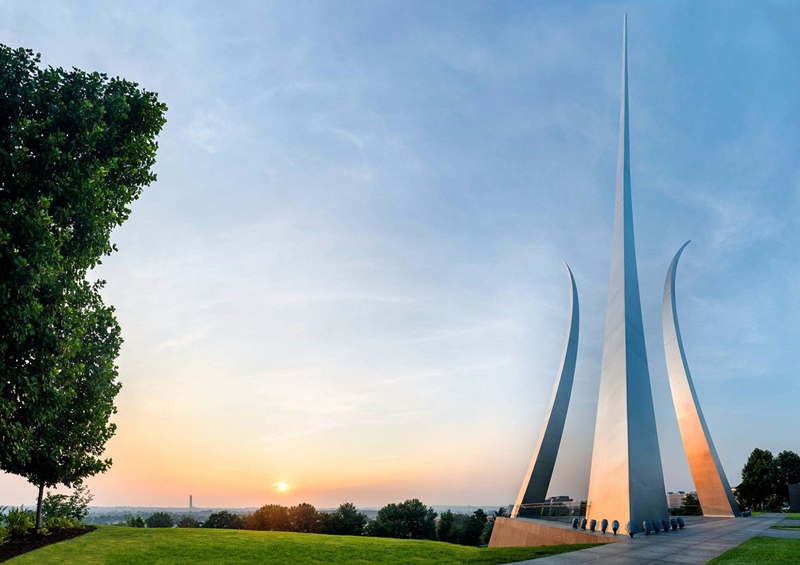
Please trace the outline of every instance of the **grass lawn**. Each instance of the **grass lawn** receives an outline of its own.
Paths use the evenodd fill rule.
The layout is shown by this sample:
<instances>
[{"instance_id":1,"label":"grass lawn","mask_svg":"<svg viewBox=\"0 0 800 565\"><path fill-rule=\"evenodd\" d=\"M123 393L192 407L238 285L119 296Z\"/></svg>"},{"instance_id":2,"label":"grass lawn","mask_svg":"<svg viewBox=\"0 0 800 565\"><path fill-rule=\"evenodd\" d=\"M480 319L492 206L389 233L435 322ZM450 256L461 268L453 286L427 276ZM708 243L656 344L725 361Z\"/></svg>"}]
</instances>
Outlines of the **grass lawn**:
<instances>
[{"instance_id":1,"label":"grass lawn","mask_svg":"<svg viewBox=\"0 0 800 565\"><path fill-rule=\"evenodd\" d=\"M772 529L789 530L800 530L800 525L785 525L779 524L777 525L771 526Z\"/></svg>"},{"instance_id":2,"label":"grass lawn","mask_svg":"<svg viewBox=\"0 0 800 565\"><path fill-rule=\"evenodd\" d=\"M758 536L726 552L709 562L709 565L747 565L767 563L771 565L797 564L800 560L800 539L794 539L774 538Z\"/></svg>"},{"instance_id":3,"label":"grass lawn","mask_svg":"<svg viewBox=\"0 0 800 565\"><path fill-rule=\"evenodd\" d=\"M593 546L583 545L518 548L472 548L437 542L363 537L229 530L181 529L147 529L107 526L78 538L49 546L7 561L7 565L47 565L64 564L101 565L194 565L208 563L227 565L317 564L324 565L412 564L417 565L491 565L547 556Z\"/></svg>"}]
</instances>

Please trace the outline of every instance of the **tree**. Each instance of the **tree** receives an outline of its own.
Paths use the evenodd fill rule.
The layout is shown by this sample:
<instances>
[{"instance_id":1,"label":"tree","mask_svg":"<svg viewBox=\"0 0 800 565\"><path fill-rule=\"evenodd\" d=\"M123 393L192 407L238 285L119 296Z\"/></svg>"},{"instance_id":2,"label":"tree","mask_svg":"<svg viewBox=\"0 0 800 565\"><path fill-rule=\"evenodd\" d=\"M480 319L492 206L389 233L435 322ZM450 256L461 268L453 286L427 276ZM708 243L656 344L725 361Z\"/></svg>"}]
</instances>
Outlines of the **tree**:
<instances>
[{"instance_id":1,"label":"tree","mask_svg":"<svg viewBox=\"0 0 800 565\"><path fill-rule=\"evenodd\" d=\"M467 520L461 542L463 545L476 546L480 544L481 536L488 521L488 518L485 512L481 509L477 509Z\"/></svg>"},{"instance_id":2,"label":"tree","mask_svg":"<svg viewBox=\"0 0 800 565\"><path fill-rule=\"evenodd\" d=\"M81 483L77 483L71 495L57 494L48 493L42 502L42 513L45 519L53 519L62 518L73 519L80 523L89 513L89 504L93 498L87 487Z\"/></svg>"},{"instance_id":3,"label":"tree","mask_svg":"<svg viewBox=\"0 0 800 565\"><path fill-rule=\"evenodd\" d=\"M307 503L302 503L293 507L288 510L289 526L290 530L294 532L309 533L317 533L323 530L324 522L324 517L318 512L314 506Z\"/></svg>"},{"instance_id":4,"label":"tree","mask_svg":"<svg viewBox=\"0 0 800 565\"><path fill-rule=\"evenodd\" d=\"M99 293L103 281L87 282L88 271L114 250L109 240L111 231L129 217L129 205L156 176L151 172L157 147L155 137L163 125L166 106L158 102L156 94L140 90L136 84L102 74L40 66L39 56L26 49L13 49L0 45L0 302L0 470L22 476L38 487L37 528L41 526L41 504L45 487L76 484L80 479L106 470L112 461L100 457L115 428L108 420L114 412L113 400L119 390L115 361L122 340L112 308L104 305Z\"/></svg>"},{"instance_id":5,"label":"tree","mask_svg":"<svg viewBox=\"0 0 800 565\"><path fill-rule=\"evenodd\" d=\"M800 455L792 451L781 451L776 458L777 473L776 490L776 494L780 502L789 501L788 485L800 483Z\"/></svg>"},{"instance_id":6,"label":"tree","mask_svg":"<svg viewBox=\"0 0 800 565\"><path fill-rule=\"evenodd\" d=\"M688 516L702 516L703 514L700 502L696 495L688 492L683 498L679 510L680 511L676 514Z\"/></svg>"},{"instance_id":7,"label":"tree","mask_svg":"<svg viewBox=\"0 0 800 565\"><path fill-rule=\"evenodd\" d=\"M143 519L139 516L134 517L132 516L125 521L124 525L130 527L141 528L145 528L145 523Z\"/></svg>"},{"instance_id":8,"label":"tree","mask_svg":"<svg viewBox=\"0 0 800 565\"><path fill-rule=\"evenodd\" d=\"M736 495L742 508L775 509L770 507L775 505L774 495L778 478L778 467L777 462L770 451L756 448L750 455L742 470L742 482L736 489Z\"/></svg>"},{"instance_id":9,"label":"tree","mask_svg":"<svg viewBox=\"0 0 800 565\"><path fill-rule=\"evenodd\" d=\"M441 513L439 522L437 526L437 539L440 541L450 543L457 543L461 533L455 528L455 514L449 509Z\"/></svg>"},{"instance_id":10,"label":"tree","mask_svg":"<svg viewBox=\"0 0 800 565\"><path fill-rule=\"evenodd\" d=\"M385 506L379 510L375 519L368 524L366 530L368 535L379 537L385 537L409 539L436 539L436 529L435 520L437 513L431 508L426 506L417 499L411 499L399 504L392 503Z\"/></svg>"},{"instance_id":11,"label":"tree","mask_svg":"<svg viewBox=\"0 0 800 565\"><path fill-rule=\"evenodd\" d=\"M145 520L146 528L170 528L174 526L174 521L172 517L169 513L160 511L154 513Z\"/></svg>"},{"instance_id":12,"label":"tree","mask_svg":"<svg viewBox=\"0 0 800 565\"><path fill-rule=\"evenodd\" d=\"M243 517L244 528L251 530L278 531L289 531L290 527L288 508L280 505L270 504L262 507L250 514Z\"/></svg>"},{"instance_id":13,"label":"tree","mask_svg":"<svg viewBox=\"0 0 800 565\"><path fill-rule=\"evenodd\" d=\"M205 528L224 529L243 529L243 522L241 516L232 513L228 511L219 511L221 512L212 513L201 526Z\"/></svg>"},{"instance_id":14,"label":"tree","mask_svg":"<svg viewBox=\"0 0 800 565\"><path fill-rule=\"evenodd\" d=\"M178 528L197 528L201 527L201 523L195 517L186 515L180 518L176 524Z\"/></svg>"},{"instance_id":15,"label":"tree","mask_svg":"<svg viewBox=\"0 0 800 565\"><path fill-rule=\"evenodd\" d=\"M355 505L349 502L342 504L325 518L324 532L328 534L341 535L362 535L367 522L367 518L366 514L359 512Z\"/></svg>"}]
</instances>

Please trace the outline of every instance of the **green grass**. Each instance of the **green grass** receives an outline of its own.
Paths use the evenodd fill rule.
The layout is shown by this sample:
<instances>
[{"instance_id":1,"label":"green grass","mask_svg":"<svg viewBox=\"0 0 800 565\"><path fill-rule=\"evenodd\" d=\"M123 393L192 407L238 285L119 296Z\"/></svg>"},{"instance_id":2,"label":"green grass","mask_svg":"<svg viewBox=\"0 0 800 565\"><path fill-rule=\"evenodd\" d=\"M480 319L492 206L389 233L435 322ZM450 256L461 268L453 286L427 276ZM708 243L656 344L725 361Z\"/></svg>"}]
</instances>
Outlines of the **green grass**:
<instances>
[{"instance_id":1,"label":"green grass","mask_svg":"<svg viewBox=\"0 0 800 565\"><path fill-rule=\"evenodd\" d=\"M800 560L800 539L794 539L774 538L758 536L726 552L709 562L709 565L747 565L767 563L771 565L797 564Z\"/></svg>"},{"instance_id":2,"label":"green grass","mask_svg":"<svg viewBox=\"0 0 800 565\"><path fill-rule=\"evenodd\" d=\"M179 529L144 529L107 526L75 539L52 545L7 561L7 565L53 565L57 564L108 565L194 565L208 563L227 565L259 564L264 565L292 564L347 565L390 564L435 565L493 565L547 556L589 547L593 545L554 546L519 548L472 548L437 542L363 537L229 530Z\"/></svg>"},{"instance_id":3,"label":"green grass","mask_svg":"<svg viewBox=\"0 0 800 565\"><path fill-rule=\"evenodd\" d=\"M787 513L782 515L784 518L793 519L800 519L800 513ZM751 516L758 516L770 513L772 512L762 511L753 511Z\"/></svg>"},{"instance_id":4,"label":"green grass","mask_svg":"<svg viewBox=\"0 0 800 565\"><path fill-rule=\"evenodd\" d=\"M800 525L785 525L779 524L777 525L771 526L772 529L787 530L800 530Z\"/></svg>"}]
</instances>

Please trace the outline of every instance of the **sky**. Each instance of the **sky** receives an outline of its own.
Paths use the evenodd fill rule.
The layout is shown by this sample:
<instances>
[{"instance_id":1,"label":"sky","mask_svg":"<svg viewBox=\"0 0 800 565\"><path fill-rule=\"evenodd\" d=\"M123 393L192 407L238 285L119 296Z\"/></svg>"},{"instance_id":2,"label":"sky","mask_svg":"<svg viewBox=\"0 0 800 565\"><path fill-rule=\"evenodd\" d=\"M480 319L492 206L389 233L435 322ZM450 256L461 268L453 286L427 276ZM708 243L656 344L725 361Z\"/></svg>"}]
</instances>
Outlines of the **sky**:
<instances>
[{"instance_id":1,"label":"sky","mask_svg":"<svg viewBox=\"0 0 800 565\"><path fill-rule=\"evenodd\" d=\"M661 327L661 301L667 268L678 247L690 239L677 273L678 316L696 392L731 485L754 448L800 451L798 357L800 306L800 144L799 5L792 2L647 2L305 1L8 1L0 3L0 43L41 52L42 64L122 76L157 94L169 108L155 167L159 179L145 190L111 240L119 247L91 276L107 280L103 298L114 306L123 332L116 436L106 446L112 469L87 481L96 505L187 506L190 493L196 507L241 507L308 502L323 508L349 501L366 508L416 497L431 505L499 505L514 502L545 416L563 349L569 305L569 282L561 262L569 262L577 283L582 313L577 368L567 423L549 494L586 497L600 373L613 220L623 13L628 15L631 158L635 235L648 357L667 490L694 490L669 393ZM37 489L16 476L0 475L0 504L33 504Z\"/></svg>"}]
</instances>

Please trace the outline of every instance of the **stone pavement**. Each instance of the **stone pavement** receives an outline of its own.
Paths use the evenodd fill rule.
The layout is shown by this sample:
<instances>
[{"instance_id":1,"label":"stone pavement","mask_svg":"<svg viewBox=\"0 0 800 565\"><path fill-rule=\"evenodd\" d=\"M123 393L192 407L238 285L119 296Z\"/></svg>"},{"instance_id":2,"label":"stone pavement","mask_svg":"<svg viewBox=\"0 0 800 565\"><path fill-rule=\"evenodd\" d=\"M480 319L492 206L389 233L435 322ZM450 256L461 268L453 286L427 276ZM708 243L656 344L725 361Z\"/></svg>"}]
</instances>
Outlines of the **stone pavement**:
<instances>
[{"instance_id":1,"label":"stone pavement","mask_svg":"<svg viewBox=\"0 0 800 565\"><path fill-rule=\"evenodd\" d=\"M769 530L771 526L784 520L783 515L776 513L738 519L720 518L685 517L686 529L647 535L637 534L632 538L625 536L625 541L545 558L518 562L513 565L639 565L643 564L686 565L702 565L728 550L758 535L770 535L776 537L800 537L800 533L786 530Z\"/></svg>"},{"instance_id":2,"label":"stone pavement","mask_svg":"<svg viewBox=\"0 0 800 565\"><path fill-rule=\"evenodd\" d=\"M794 530L787 530L769 529L759 535L770 537L800 539L800 529ZM780 522L780 525L792 526L800 528L800 520L790 519L786 519Z\"/></svg>"}]
</instances>

